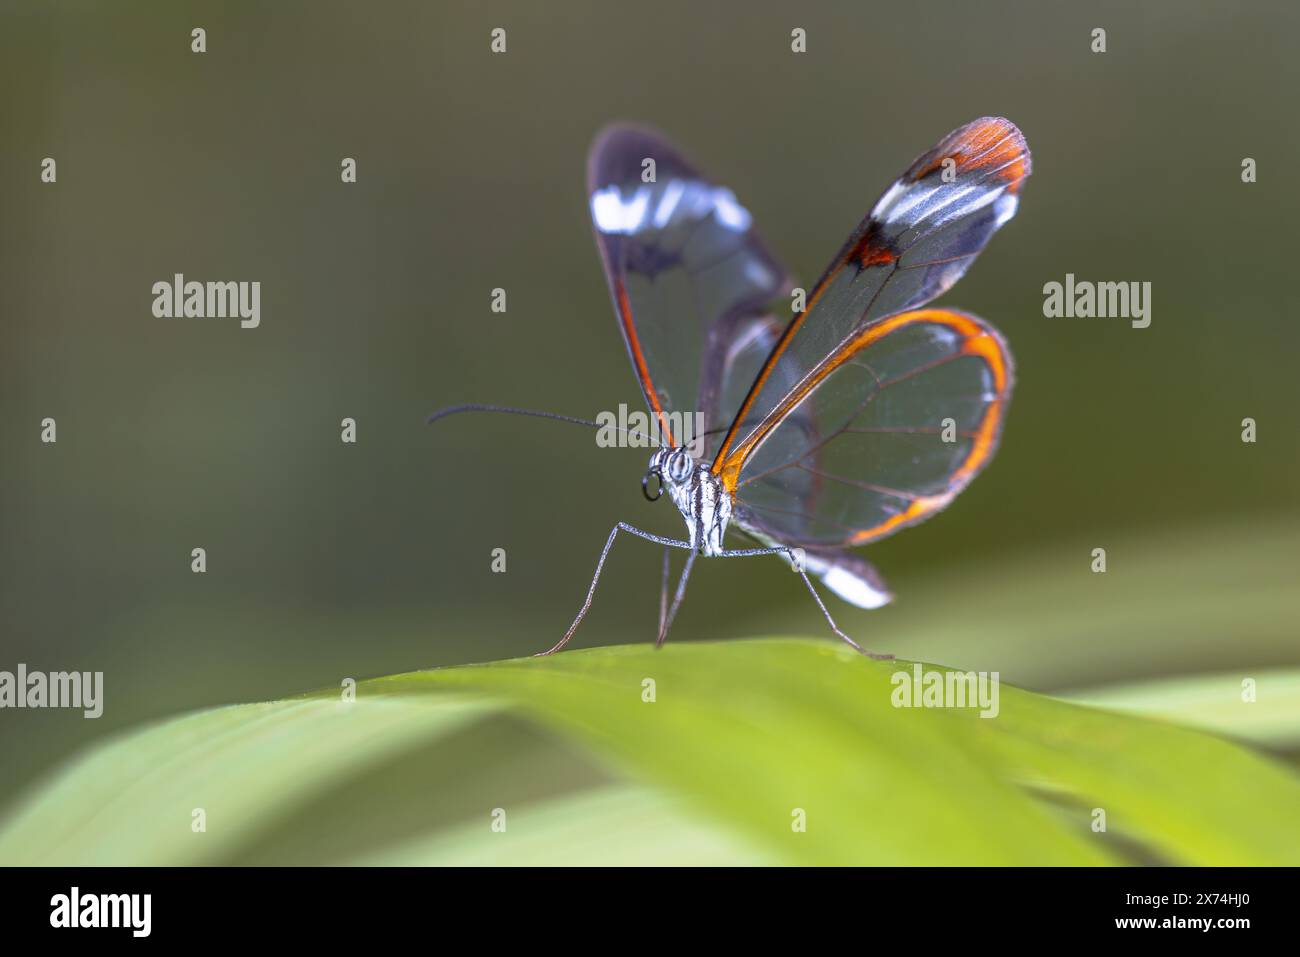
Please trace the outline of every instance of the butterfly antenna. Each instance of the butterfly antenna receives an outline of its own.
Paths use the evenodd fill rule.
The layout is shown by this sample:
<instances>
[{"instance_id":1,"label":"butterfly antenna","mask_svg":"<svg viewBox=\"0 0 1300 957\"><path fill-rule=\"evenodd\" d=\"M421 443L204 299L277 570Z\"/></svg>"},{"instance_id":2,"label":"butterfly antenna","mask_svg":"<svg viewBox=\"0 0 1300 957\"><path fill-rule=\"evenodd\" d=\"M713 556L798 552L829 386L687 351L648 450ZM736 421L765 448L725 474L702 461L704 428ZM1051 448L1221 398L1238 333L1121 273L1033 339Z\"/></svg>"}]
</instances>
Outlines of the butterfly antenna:
<instances>
[{"instance_id":1,"label":"butterfly antenna","mask_svg":"<svg viewBox=\"0 0 1300 957\"><path fill-rule=\"evenodd\" d=\"M543 411L486 404L463 404L436 410L426 420L426 424L431 424L450 415L467 412L486 412L510 414L549 419L581 425L597 429L612 427L628 436L634 436L654 442L650 437L639 431L623 429L617 426L605 426L592 420Z\"/></svg>"}]
</instances>

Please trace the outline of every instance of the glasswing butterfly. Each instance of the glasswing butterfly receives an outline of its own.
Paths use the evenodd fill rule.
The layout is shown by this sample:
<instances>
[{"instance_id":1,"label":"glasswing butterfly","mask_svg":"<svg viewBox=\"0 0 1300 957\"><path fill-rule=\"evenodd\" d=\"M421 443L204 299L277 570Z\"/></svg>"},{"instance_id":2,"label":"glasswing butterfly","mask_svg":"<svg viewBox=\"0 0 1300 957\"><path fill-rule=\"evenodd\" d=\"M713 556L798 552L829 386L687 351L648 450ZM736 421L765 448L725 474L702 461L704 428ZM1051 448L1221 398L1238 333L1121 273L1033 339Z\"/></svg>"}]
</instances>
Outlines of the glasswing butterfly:
<instances>
[{"instance_id":1,"label":"glasswing butterfly","mask_svg":"<svg viewBox=\"0 0 1300 957\"><path fill-rule=\"evenodd\" d=\"M1013 216L1032 160L1021 132L1005 118L984 117L956 129L915 160L880 197L788 320L780 317L795 294L793 279L762 242L734 192L705 177L657 132L619 124L600 133L589 152L587 185L591 216L618 323L661 442L642 481L644 495L655 501L665 488L687 522L686 540L663 538L619 521L604 545L584 603L564 636L543 655L558 651L572 638L589 608L605 561L620 530L664 546L658 640L662 644L677 613L695 557L784 556L799 573L836 635L860 651L864 650L837 627L808 576L809 571L840 597L862 608L879 608L892 598L874 567L850 550L922 521L947 506L990 460L997 446L1012 387L1012 358L998 330L972 314L924 306L957 282L996 230ZM429 422L462 410L513 412L601 427L592 421L530 410L463 404L433 413ZM696 412L704 427L690 446L672 430L673 412ZM669 606L669 557L672 548L687 549L686 563ZM744 533L757 547L728 549L723 541L728 530Z\"/></svg>"}]
</instances>

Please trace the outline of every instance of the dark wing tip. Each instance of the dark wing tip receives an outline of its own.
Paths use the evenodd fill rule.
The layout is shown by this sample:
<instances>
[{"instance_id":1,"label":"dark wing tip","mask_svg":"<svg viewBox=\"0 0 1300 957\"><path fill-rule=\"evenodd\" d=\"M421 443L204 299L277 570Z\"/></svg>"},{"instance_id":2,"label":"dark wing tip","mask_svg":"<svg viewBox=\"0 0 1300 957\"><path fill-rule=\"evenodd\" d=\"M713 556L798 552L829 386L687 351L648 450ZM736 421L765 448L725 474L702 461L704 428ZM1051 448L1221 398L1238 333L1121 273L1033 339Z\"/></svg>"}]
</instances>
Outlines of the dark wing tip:
<instances>
[{"instance_id":1,"label":"dark wing tip","mask_svg":"<svg viewBox=\"0 0 1300 957\"><path fill-rule=\"evenodd\" d=\"M605 126L596 134L588 151L587 166L587 189L589 194L605 186L623 184L640 175L642 161L647 158L654 158L658 175L677 175L700 180L705 179L667 137L653 127L625 122L617 122Z\"/></svg>"}]
</instances>

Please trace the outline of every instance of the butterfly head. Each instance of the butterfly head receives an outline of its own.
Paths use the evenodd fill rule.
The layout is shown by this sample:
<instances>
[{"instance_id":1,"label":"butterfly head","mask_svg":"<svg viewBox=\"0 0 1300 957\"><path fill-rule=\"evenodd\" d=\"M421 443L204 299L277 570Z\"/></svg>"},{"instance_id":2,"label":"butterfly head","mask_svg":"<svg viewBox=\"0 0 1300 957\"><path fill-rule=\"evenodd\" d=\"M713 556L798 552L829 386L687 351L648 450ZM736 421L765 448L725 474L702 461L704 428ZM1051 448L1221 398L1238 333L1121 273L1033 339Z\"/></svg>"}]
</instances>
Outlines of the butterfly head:
<instances>
[{"instance_id":1,"label":"butterfly head","mask_svg":"<svg viewBox=\"0 0 1300 957\"><path fill-rule=\"evenodd\" d=\"M708 467L697 462L685 448L660 449L650 457L650 468L641 480L641 490L652 503L667 489L669 497L685 519L691 547L706 555L720 555L723 549L722 539L731 518L731 497ZM654 495L650 494L650 479L656 482Z\"/></svg>"},{"instance_id":2,"label":"butterfly head","mask_svg":"<svg viewBox=\"0 0 1300 957\"><path fill-rule=\"evenodd\" d=\"M696 469L696 463L685 448L662 448L655 451L650 458L648 469L642 480L643 493L648 500L654 501L659 498L666 486L676 498L676 493L688 486ZM654 494L650 492L652 479L654 480Z\"/></svg>"}]
</instances>

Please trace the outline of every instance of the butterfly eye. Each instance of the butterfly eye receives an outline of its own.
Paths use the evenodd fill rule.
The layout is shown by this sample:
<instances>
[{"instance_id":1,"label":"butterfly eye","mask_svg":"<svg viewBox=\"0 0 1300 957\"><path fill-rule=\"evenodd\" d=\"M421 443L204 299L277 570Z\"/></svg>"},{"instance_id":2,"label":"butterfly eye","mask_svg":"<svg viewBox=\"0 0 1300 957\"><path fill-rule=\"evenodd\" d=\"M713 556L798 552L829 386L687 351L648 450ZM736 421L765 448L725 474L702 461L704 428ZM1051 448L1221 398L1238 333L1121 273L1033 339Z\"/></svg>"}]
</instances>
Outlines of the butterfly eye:
<instances>
[{"instance_id":1,"label":"butterfly eye","mask_svg":"<svg viewBox=\"0 0 1300 957\"><path fill-rule=\"evenodd\" d=\"M688 478L691 470L691 463L689 458L685 455L681 455L672 462L671 473L672 479L677 482L683 482Z\"/></svg>"},{"instance_id":2,"label":"butterfly eye","mask_svg":"<svg viewBox=\"0 0 1300 957\"><path fill-rule=\"evenodd\" d=\"M642 477L642 487L644 497L649 501L655 501L661 496L663 488L663 481L662 474L658 468L652 468ZM655 479L655 488L653 496L650 491L650 481L652 477Z\"/></svg>"}]
</instances>

